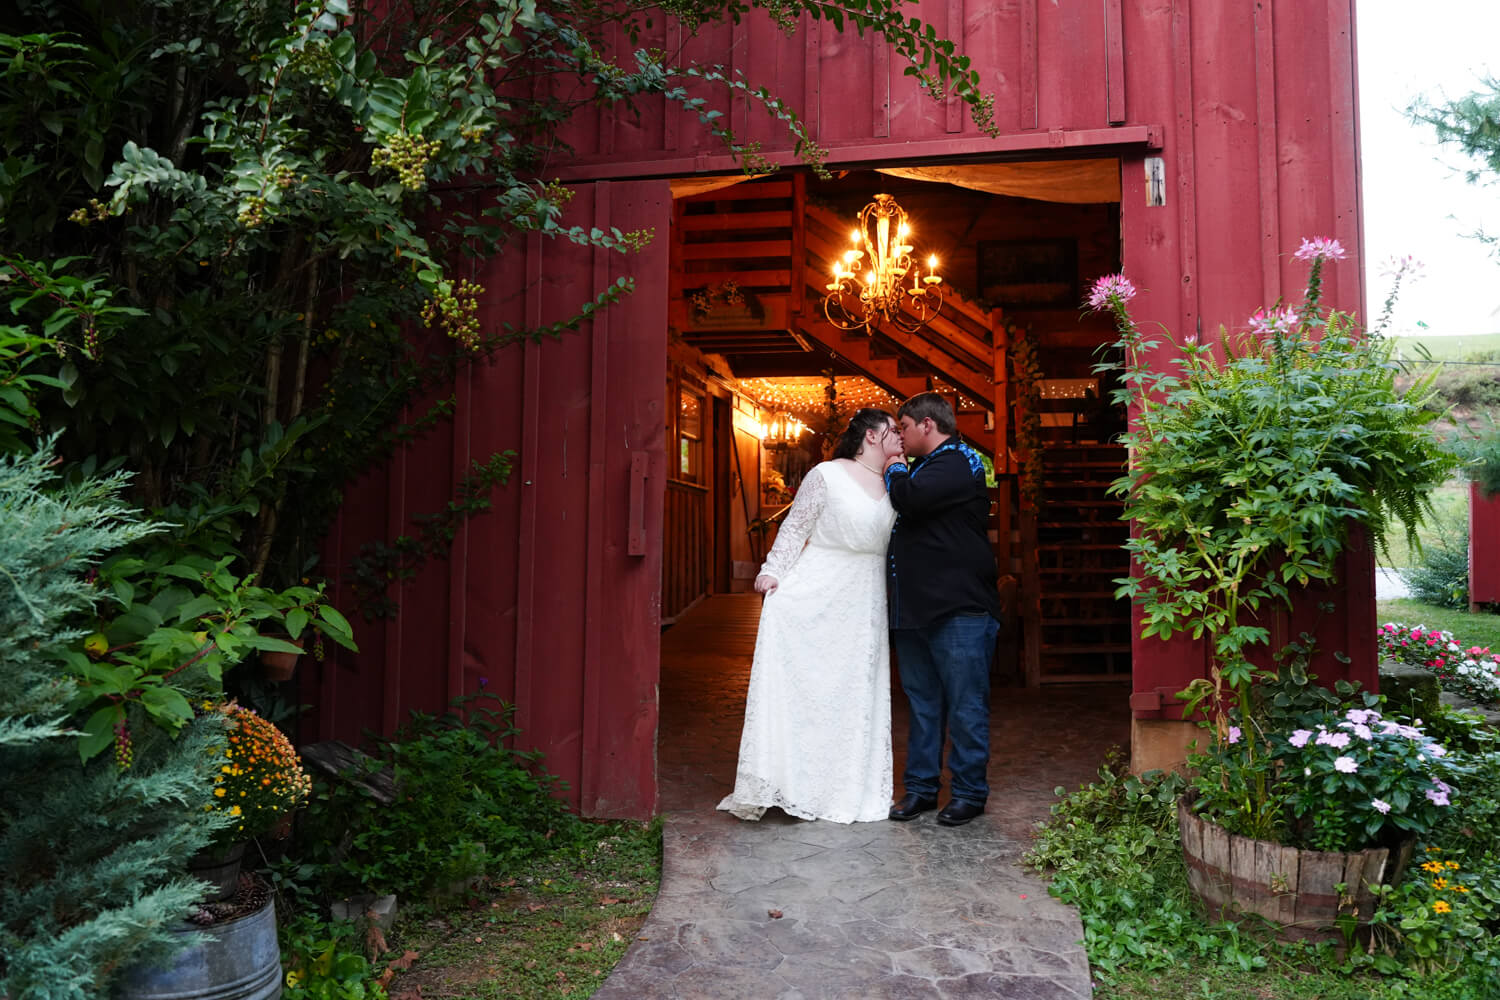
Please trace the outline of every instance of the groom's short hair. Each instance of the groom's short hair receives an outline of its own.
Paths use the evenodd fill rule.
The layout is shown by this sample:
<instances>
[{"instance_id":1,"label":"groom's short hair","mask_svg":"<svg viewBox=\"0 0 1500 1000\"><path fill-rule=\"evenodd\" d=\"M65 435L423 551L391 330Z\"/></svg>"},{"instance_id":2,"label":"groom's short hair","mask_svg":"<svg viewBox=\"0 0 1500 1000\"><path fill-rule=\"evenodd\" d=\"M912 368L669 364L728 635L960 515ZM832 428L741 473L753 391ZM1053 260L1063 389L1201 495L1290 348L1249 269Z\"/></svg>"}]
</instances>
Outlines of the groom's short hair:
<instances>
[{"instance_id":1,"label":"groom's short hair","mask_svg":"<svg viewBox=\"0 0 1500 1000\"><path fill-rule=\"evenodd\" d=\"M936 392L923 392L908 398L900 407L897 414L898 420L907 416L915 423L919 423L925 419L932 419L937 430L946 435L957 434L956 420L953 408L945 397Z\"/></svg>"}]
</instances>

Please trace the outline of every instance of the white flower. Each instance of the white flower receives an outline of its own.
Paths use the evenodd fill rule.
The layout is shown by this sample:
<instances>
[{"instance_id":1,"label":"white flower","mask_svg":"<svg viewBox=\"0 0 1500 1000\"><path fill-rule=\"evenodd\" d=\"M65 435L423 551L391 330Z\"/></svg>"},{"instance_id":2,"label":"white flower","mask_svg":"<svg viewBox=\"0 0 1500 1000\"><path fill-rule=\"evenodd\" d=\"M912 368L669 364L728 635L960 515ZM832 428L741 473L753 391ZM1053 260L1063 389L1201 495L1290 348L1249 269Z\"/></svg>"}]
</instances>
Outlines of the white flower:
<instances>
[{"instance_id":1,"label":"white flower","mask_svg":"<svg viewBox=\"0 0 1500 1000\"><path fill-rule=\"evenodd\" d=\"M1371 803L1371 807L1383 815L1388 814L1391 808L1390 804L1380 799L1374 799Z\"/></svg>"},{"instance_id":2,"label":"white flower","mask_svg":"<svg viewBox=\"0 0 1500 1000\"><path fill-rule=\"evenodd\" d=\"M1352 757L1345 755L1337 758L1334 762L1334 766L1336 770L1342 773L1351 774L1357 772L1359 766Z\"/></svg>"}]
</instances>

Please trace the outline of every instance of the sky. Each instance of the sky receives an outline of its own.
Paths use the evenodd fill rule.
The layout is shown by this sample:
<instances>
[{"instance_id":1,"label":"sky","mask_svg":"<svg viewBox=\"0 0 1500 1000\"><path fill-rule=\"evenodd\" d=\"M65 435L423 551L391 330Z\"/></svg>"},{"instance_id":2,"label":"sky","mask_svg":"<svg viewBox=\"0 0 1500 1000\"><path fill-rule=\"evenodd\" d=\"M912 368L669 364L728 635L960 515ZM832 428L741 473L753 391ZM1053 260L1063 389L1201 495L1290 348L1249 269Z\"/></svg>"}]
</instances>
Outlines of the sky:
<instances>
[{"instance_id":1,"label":"sky","mask_svg":"<svg viewBox=\"0 0 1500 1000\"><path fill-rule=\"evenodd\" d=\"M1368 311L1378 314L1392 284L1381 272L1391 256L1414 255L1423 266L1418 280L1404 285L1388 333L1453 336L1500 331L1500 262L1486 245L1464 236L1478 229L1500 236L1500 180L1486 188L1468 184L1463 173L1468 158L1438 147L1430 129L1406 121L1404 110L1416 96L1457 98L1473 91L1485 74L1500 76L1500 0L1431 0L1419 5L1393 0L1358 0L1356 16Z\"/></svg>"}]
</instances>

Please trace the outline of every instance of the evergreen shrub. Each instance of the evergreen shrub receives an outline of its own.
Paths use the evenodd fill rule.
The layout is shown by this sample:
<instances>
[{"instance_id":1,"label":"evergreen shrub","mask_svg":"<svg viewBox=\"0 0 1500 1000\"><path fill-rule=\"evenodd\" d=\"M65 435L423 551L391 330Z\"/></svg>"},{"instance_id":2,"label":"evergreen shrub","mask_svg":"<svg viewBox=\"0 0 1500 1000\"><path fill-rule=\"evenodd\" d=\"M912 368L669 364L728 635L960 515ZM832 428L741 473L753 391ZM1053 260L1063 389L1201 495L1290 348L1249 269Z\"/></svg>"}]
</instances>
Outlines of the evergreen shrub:
<instances>
[{"instance_id":1,"label":"evergreen shrub","mask_svg":"<svg viewBox=\"0 0 1500 1000\"><path fill-rule=\"evenodd\" d=\"M128 965L161 957L182 938L170 932L201 894L201 884L186 877L186 860L208 843L220 822L202 811L212 784L212 762L206 747L225 735L219 718L193 719L176 738L145 721L145 710L133 706L120 726L114 754L81 759L79 686L66 671L62 651L85 634L98 595L89 573L109 552L154 531L117 498L124 479L117 476L60 487L49 470L53 454L45 447L32 455L0 454L0 771L0 994L14 1000L90 1000L107 995L115 972Z\"/></svg>"}]
</instances>

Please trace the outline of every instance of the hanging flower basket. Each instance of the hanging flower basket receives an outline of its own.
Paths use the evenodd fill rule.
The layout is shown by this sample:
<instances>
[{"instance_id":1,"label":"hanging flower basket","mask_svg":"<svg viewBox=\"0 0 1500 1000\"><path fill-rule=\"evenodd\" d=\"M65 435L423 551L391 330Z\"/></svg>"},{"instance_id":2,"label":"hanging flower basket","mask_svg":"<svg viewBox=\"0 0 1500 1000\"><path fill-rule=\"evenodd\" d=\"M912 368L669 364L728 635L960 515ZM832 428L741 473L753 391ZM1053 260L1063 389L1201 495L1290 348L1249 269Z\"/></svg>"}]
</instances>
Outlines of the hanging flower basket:
<instances>
[{"instance_id":1,"label":"hanging flower basket","mask_svg":"<svg viewBox=\"0 0 1500 1000\"><path fill-rule=\"evenodd\" d=\"M1178 801L1178 821L1189 884L1214 918L1233 919L1241 913L1254 913L1280 926L1281 939L1343 942L1354 929L1368 924L1376 907L1375 887L1396 882L1410 860L1416 840L1408 839L1395 850L1379 847L1346 853L1306 850L1234 834L1192 812L1188 797Z\"/></svg>"}]
</instances>

